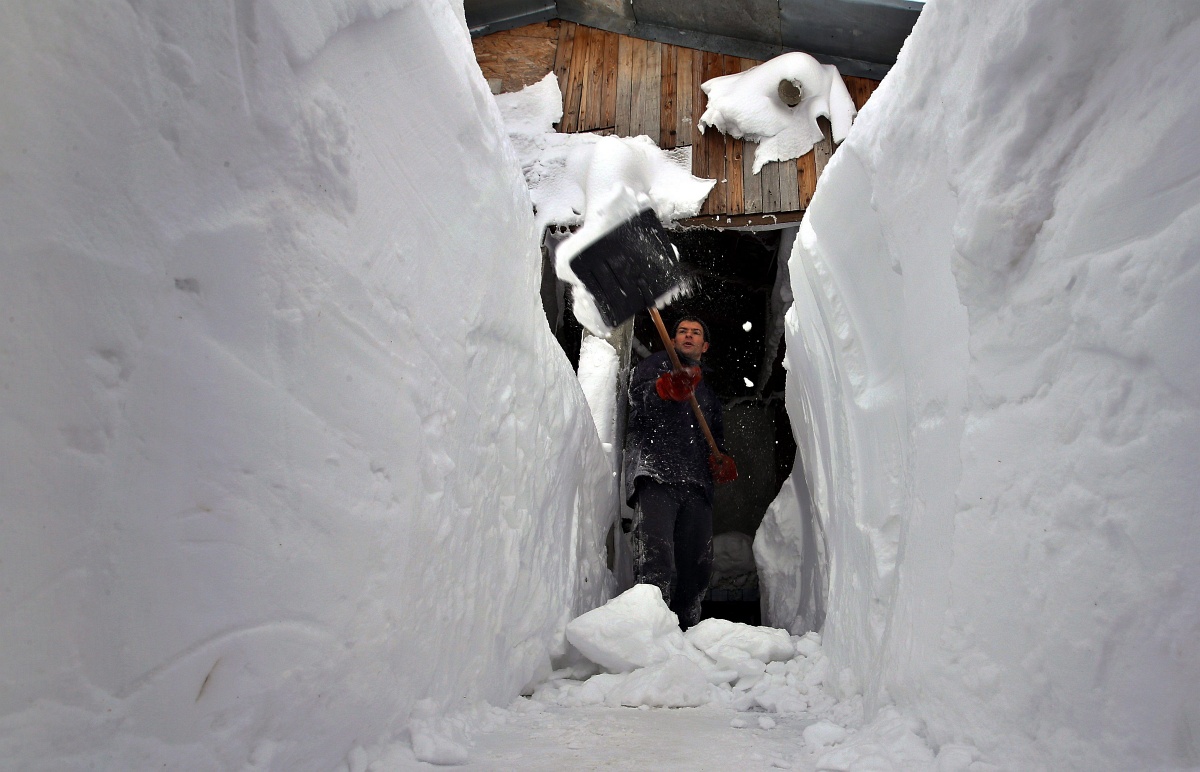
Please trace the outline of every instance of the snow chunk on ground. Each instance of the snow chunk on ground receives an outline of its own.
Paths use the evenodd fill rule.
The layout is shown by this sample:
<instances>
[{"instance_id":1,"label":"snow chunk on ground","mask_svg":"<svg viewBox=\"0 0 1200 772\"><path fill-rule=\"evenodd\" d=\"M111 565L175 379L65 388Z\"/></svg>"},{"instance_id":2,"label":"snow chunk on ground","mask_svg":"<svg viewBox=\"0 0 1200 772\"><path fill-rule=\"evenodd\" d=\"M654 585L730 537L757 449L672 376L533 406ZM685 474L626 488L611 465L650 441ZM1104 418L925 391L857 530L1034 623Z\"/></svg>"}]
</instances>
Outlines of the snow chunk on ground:
<instances>
[{"instance_id":1,"label":"snow chunk on ground","mask_svg":"<svg viewBox=\"0 0 1200 772\"><path fill-rule=\"evenodd\" d=\"M619 681L616 687L610 692L606 701L610 705L662 707L695 707L708 703L711 698L709 682L703 670L690 659L682 655L673 655L663 663L634 671Z\"/></svg>"},{"instance_id":2,"label":"snow chunk on ground","mask_svg":"<svg viewBox=\"0 0 1200 772\"><path fill-rule=\"evenodd\" d=\"M812 747L824 747L836 744L845 739L848 733L846 729L829 721L822 720L806 728L803 733L805 743Z\"/></svg>"},{"instance_id":3,"label":"snow chunk on ground","mask_svg":"<svg viewBox=\"0 0 1200 772\"><path fill-rule=\"evenodd\" d=\"M662 599L661 591L653 585L638 584L603 606L589 611L568 624L566 634L568 641L592 661L615 673L621 673L663 662L675 654L684 652L689 647L678 625L678 619Z\"/></svg>"},{"instance_id":4,"label":"snow chunk on ground","mask_svg":"<svg viewBox=\"0 0 1200 772\"><path fill-rule=\"evenodd\" d=\"M421 700L414 707L410 728L413 753L417 760L440 765L464 764L468 759L466 729L461 721L451 717L440 716L437 706L432 700Z\"/></svg>"},{"instance_id":5,"label":"snow chunk on ground","mask_svg":"<svg viewBox=\"0 0 1200 772\"><path fill-rule=\"evenodd\" d=\"M732 650L740 651L744 656L766 663L791 659L795 654L795 648L787 631L766 627L757 627L722 619L710 618L702 621L684 633L685 638L692 644L719 662Z\"/></svg>"},{"instance_id":6,"label":"snow chunk on ground","mask_svg":"<svg viewBox=\"0 0 1200 772\"><path fill-rule=\"evenodd\" d=\"M701 132L710 126L727 135L759 143L755 154L753 170L756 175L767 162L794 159L806 153L824 136L817 122L818 115L830 119L834 142L841 142L848 132L857 111L837 68L832 65L822 65L806 53L790 52L743 72L719 77L704 82L701 87L708 96L708 104L699 122ZM791 107L781 95L781 83L787 83L799 90L800 102Z\"/></svg>"}]
</instances>

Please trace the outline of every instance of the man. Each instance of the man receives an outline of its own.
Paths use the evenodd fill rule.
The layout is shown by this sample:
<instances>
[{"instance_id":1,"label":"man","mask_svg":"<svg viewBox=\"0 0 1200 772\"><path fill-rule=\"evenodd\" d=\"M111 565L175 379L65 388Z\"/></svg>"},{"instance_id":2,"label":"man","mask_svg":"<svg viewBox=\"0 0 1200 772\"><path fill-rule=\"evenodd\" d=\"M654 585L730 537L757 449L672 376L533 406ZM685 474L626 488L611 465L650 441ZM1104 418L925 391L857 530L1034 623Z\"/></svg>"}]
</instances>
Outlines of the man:
<instances>
[{"instance_id":1,"label":"man","mask_svg":"<svg viewBox=\"0 0 1200 772\"><path fill-rule=\"evenodd\" d=\"M712 569L712 509L714 482L729 482L736 478L736 467L729 456L712 454L689 401L694 393L719 447L723 447L722 409L713 390L701 379L700 360L711 344L706 324L697 317L687 316L677 321L673 343L685 371L674 373L666 350L650 356L637 366L630 381L629 448L626 457L626 491L628 504L636 509L631 529L636 582L657 585L684 630L700 621L701 600L707 591Z\"/></svg>"}]
</instances>

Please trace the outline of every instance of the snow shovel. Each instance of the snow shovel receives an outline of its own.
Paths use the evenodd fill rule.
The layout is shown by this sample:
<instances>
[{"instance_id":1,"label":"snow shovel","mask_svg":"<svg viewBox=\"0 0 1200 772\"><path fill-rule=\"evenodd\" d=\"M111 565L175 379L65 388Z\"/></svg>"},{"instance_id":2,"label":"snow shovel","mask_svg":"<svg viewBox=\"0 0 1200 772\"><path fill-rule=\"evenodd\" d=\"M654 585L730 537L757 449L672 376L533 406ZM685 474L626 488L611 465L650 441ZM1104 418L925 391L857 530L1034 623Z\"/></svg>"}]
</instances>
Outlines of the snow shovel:
<instances>
[{"instance_id":1,"label":"snow shovel","mask_svg":"<svg viewBox=\"0 0 1200 772\"><path fill-rule=\"evenodd\" d=\"M670 241L666 231L652 209L646 208L621 222L583 249L569 261L570 267L593 299L606 324L615 328L643 308L648 308L675 371L680 372L684 369L656 306L657 300L679 288L681 284L678 253ZM693 393L688 399L713 454L718 457L726 456L718 447L696 397Z\"/></svg>"}]
</instances>

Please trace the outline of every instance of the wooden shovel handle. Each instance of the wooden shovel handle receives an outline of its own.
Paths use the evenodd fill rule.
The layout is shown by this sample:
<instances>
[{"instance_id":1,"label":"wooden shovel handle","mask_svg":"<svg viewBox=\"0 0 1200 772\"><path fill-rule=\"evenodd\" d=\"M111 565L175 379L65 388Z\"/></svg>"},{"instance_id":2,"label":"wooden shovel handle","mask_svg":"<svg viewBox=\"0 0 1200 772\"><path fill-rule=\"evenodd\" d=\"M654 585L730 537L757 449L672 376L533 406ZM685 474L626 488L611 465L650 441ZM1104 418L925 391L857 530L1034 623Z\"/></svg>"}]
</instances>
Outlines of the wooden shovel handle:
<instances>
[{"instance_id":1,"label":"wooden shovel handle","mask_svg":"<svg viewBox=\"0 0 1200 772\"><path fill-rule=\"evenodd\" d=\"M657 308L650 306L649 311L662 340L675 372L682 372L683 368L674 347L673 342L668 333ZM725 455L719 449L702 410L693 392L689 397L690 404L713 454L719 456Z\"/></svg>"}]
</instances>

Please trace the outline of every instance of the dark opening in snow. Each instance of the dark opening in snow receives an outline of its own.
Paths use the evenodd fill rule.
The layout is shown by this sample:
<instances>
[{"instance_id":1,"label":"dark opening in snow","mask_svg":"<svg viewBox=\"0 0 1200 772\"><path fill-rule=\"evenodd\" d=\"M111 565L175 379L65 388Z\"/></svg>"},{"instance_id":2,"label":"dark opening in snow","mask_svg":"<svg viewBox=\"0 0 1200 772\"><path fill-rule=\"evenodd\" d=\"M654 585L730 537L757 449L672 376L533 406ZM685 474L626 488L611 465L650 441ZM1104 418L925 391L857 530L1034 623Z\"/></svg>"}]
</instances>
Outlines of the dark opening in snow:
<instances>
[{"instance_id":1,"label":"dark opening in snow","mask_svg":"<svg viewBox=\"0 0 1200 772\"><path fill-rule=\"evenodd\" d=\"M698 315L709 326L712 347L704 356L708 379L723 404L727 451L738 461L739 480L718 488L714 506L715 578L704 603L705 615L757 624L760 618L757 575L749 545L768 508L791 471L797 450L784 404L783 308L778 301L780 231L691 230L671 232L690 279L691 292L662 311L668 330L683 315ZM555 279L551 245L546 250L542 296L549 324L573 365L577 368L582 330L570 310L570 293ZM610 339L628 364L620 379L624 383L632 367L663 346L647 312L634 317L631 343L628 329L618 330ZM610 535L610 566L624 579L615 559L615 533ZM618 404L625 407L623 391Z\"/></svg>"},{"instance_id":2,"label":"dark opening in snow","mask_svg":"<svg viewBox=\"0 0 1200 772\"><path fill-rule=\"evenodd\" d=\"M739 479L734 483L718 487L714 507L715 562L713 583L705 600L705 615L757 624L759 617L758 582L749 543L791 469L797 451L784 405L782 310L773 300L776 288L780 231L745 231L696 229L672 234L692 282L692 292L663 311L669 330L680 317L693 314L705 320L711 334L711 348L703 357L708 370L706 376L723 403L727 451L738 461ZM633 367L646 355L663 347L647 313L635 316Z\"/></svg>"}]
</instances>

